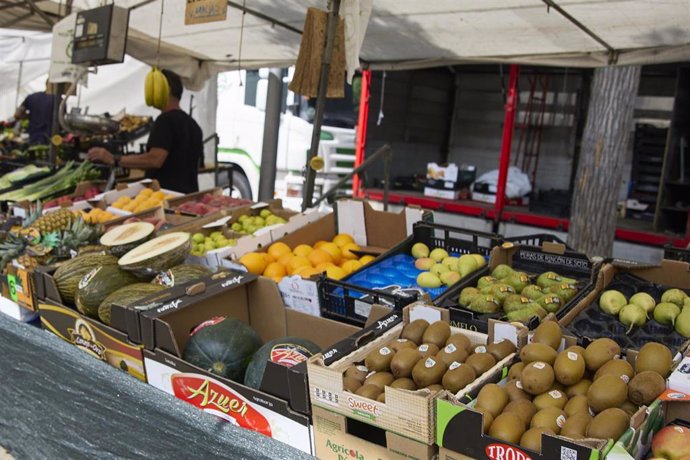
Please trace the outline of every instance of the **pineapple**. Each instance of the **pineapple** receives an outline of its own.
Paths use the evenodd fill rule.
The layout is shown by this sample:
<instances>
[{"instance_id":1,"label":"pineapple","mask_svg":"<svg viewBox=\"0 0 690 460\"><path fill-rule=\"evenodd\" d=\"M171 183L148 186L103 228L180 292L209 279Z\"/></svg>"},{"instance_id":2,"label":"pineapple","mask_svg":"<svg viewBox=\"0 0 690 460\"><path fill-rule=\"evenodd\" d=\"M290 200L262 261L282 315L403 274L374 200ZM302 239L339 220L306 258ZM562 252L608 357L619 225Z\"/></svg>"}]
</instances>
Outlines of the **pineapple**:
<instances>
[{"instance_id":1,"label":"pineapple","mask_svg":"<svg viewBox=\"0 0 690 460\"><path fill-rule=\"evenodd\" d=\"M38 267L39 263L37 259L33 257L26 254L25 254L17 258L17 262L21 265L28 271L30 271Z\"/></svg>"},{"instance_id":2,"label":"pineapple","mask_svg":"<svg viewBox=\"0 0 690 460\"><path fill-rule=\"evenodd\" d=\"M78 251L79 247L92 242L97 235L97 228L89 225L82 218L77 216L73 220L69 227L61 235L55 251L55 256L66 258L72 256L72 251Z\"/></svg>"},{"instance_id":3,"label":"pineapple","mask_svg":"<svg viewBox=\"0 0 690 460\"><path fill-rule=\"evenodd\" d=\"M66 230L72 223L74 216L70 210L64 208L45 215L37 219L30 227L35 228L43 235L53 232Z\"/></svg>"},{"instance_id":4,"label":"pineapple","mask_svg":"<svg viewBox=\"0 0 690 460\"><path fill-rule=\"evenodd\" d=\"M24 253L26 246L26 241L18 235L11 233L7 236L6 240L0 243L0 270L4 270L5 266L10 262Z\"/></svg>"}]
</instances>

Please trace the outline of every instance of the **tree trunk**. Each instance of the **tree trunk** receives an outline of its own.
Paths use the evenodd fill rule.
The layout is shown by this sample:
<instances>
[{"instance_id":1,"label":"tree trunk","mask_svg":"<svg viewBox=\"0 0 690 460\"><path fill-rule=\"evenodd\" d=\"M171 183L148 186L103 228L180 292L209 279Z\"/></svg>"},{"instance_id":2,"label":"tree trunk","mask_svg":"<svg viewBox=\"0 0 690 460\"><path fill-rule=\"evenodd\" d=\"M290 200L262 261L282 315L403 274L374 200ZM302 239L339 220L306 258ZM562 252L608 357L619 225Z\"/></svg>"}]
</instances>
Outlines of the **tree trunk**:
<instances>
[{"instance_id":1,"label":"tree trunk","mask_svg":"<svg viewBox=\"0 0 690 460\"><path fill-rule=\"evenodd\" d=\"M612 254L617 216L617 204L626 152L631 138L634 106L639 84L641 70L640 66L597 68L592 83L590 101L582 141L576 179L574 185L568 241L569 245L590 256L610 257Z\"/></svg>"}]
</instances>

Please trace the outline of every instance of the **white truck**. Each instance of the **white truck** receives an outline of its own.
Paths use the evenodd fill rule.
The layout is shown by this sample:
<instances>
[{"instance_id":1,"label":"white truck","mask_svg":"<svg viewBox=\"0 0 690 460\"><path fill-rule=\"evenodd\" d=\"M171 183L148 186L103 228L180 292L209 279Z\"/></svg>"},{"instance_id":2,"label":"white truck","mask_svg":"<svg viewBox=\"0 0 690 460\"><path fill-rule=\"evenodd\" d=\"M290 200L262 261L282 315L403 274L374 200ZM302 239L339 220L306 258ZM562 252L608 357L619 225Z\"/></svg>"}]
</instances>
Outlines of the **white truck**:
<instances>
[{"instance_id":1,"label":"white truck","mask_svg":"<svg viewBox=\"0 0 690 460\"><path fill-rule=\"evenodd\" d=\"M218 80L217 132L219 136L218 164L234 164L232 194L257 200L261 163L268 70L262 69L257 71L233 71L220 74ZM313 125L307 119L313 112L306 99L287 90L287 85L293 73L293 68L289 68L283 80L284 105L281 117L277 158L276 189L275 197L282 198L286 207L299 209L302 201L303 175L307 153L310 146ZM341 111L346 115L341 119L327 110L322 131L319 155L323 157L325 166L317 178L314 197L319 197L320 191L328 188L341 176L353 170L355 147L354 112L347 114L347 110ZM333 121L340 125L349 127L327 126Z\"/></svg>"}]
</instances>

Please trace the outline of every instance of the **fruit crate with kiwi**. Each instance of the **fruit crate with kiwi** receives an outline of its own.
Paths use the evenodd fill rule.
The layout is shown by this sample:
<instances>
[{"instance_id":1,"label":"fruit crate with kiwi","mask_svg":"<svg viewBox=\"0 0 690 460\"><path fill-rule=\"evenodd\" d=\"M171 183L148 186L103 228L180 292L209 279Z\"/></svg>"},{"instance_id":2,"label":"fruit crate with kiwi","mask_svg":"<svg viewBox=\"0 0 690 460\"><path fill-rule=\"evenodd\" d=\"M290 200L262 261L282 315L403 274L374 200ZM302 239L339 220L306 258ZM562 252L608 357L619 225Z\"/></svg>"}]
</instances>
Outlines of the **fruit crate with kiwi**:
<instances>
[{"instance_id":1,"label":"fruit crate with kiwi","mask_svg":"<svg viewBox=\"0 0 690 460\"><path fill-rule=\"evenodd\" d=\"M312 404L354 419L426 444L433 444L435 437L434 400L442 391L461 392L482 375L506 368L515 359L516 347L511 341L495 342L486 334L454 328L449 325L447 310L417 302L407 306L400 312L392 313L352 336L357 350L333 362L327 361L322 354L316 355L308 360L309 387Z\"/></svg>"},{"instance_id":2,"label":"fruit crate with kiwi","mask_svg":"<svg viewBox=\"0 0 690 460\"><path fill-rule=\"evenodd\" d=\"M604 457L613 444L624 435L646 429L649 409L660 403L656 400L666 389L666 379L675 365L671 350L662 344L651 341L638 351L625 350L609 338L597 338L585 347L578 345L576 337L566 336L557 322L548 320L541 323L531 334L528 344L520 349L519 358L506 373L496 369L487 375L466 394L460 397L445 393L436 400L437 441L441 449L440 459L457 458L457 454L478 458L555 459L568 452L568 459L581 460ZM631 441L625 444L633 451L635 442ZM628 454L625 459L635 458Z\"/></svg>"},{"instance_id":3,"label":"fruit crate with kiwi","mask_svg":"<svg viewBox=\"0 0 690 460\"><path fill-rule=\"evenodd\" d=\"M593 289L593 279L596 267L584 254L569 250L561 244L544 241L541 247L521 245L507 242L493 250L488 265L470 275L468 279L453 286L437 303L441 306L451 309L451 321L470 329L486 332L489 319L502 319L524 323L533 330L545 316L552 312L560 319Z\"/></svg>"},{"instance_id":4,"label":"fruit crate with kiwi","mask_svg":"<svg viewBox=\"0 0 690 460\"><path fill-rule=\"evenodd\" d=\"M372 304L380 303L397 310L425 296L438 303L447 297L453 286L466 279L486 265L491 249L503 242L500 235L423 222L417 222L413 227L413 232L411 236L378 258L375 262L352 273L340 281L326 280L319 285L319 293L321 308L324 315L358 324L364 324Z\"/></svg>"},{"instance_id":5,"label":"fruit crate with kiwi","mask_svg":"<svg viewBox=\"0 0 690 460\"><path fill-rule=\"evenodd\" d=\"M573 335L584 338L596 338L604 335L611 338L624 348L638 349L649 341L659 341L675 351L679 350L690 337L690 263L670 260L662 260L659 266L645 266L617 261L603 266L597 276L595 289L560 321Z\"/></svg>"}]
</instances>

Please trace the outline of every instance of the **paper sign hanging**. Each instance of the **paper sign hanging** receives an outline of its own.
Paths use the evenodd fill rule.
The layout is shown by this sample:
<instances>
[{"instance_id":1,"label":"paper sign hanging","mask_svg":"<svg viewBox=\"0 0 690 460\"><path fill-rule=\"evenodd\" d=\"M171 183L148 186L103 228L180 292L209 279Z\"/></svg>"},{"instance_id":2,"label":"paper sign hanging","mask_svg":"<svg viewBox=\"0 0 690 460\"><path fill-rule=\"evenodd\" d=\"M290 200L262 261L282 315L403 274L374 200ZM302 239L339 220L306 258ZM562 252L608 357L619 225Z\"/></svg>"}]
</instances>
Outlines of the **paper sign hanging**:
<instances>
[{"instance_id":1,"label":"paper sign hanging","mask_svg":"<svg viewBox=\"0 0 690 460\"><path fill-rule=\"evenodd\" d=\"M185 25L199 24L220 21L224 21L227 16L227 9L228 3L224 0L186 0L185 21Z\"/></svg>"}]
</instances>

